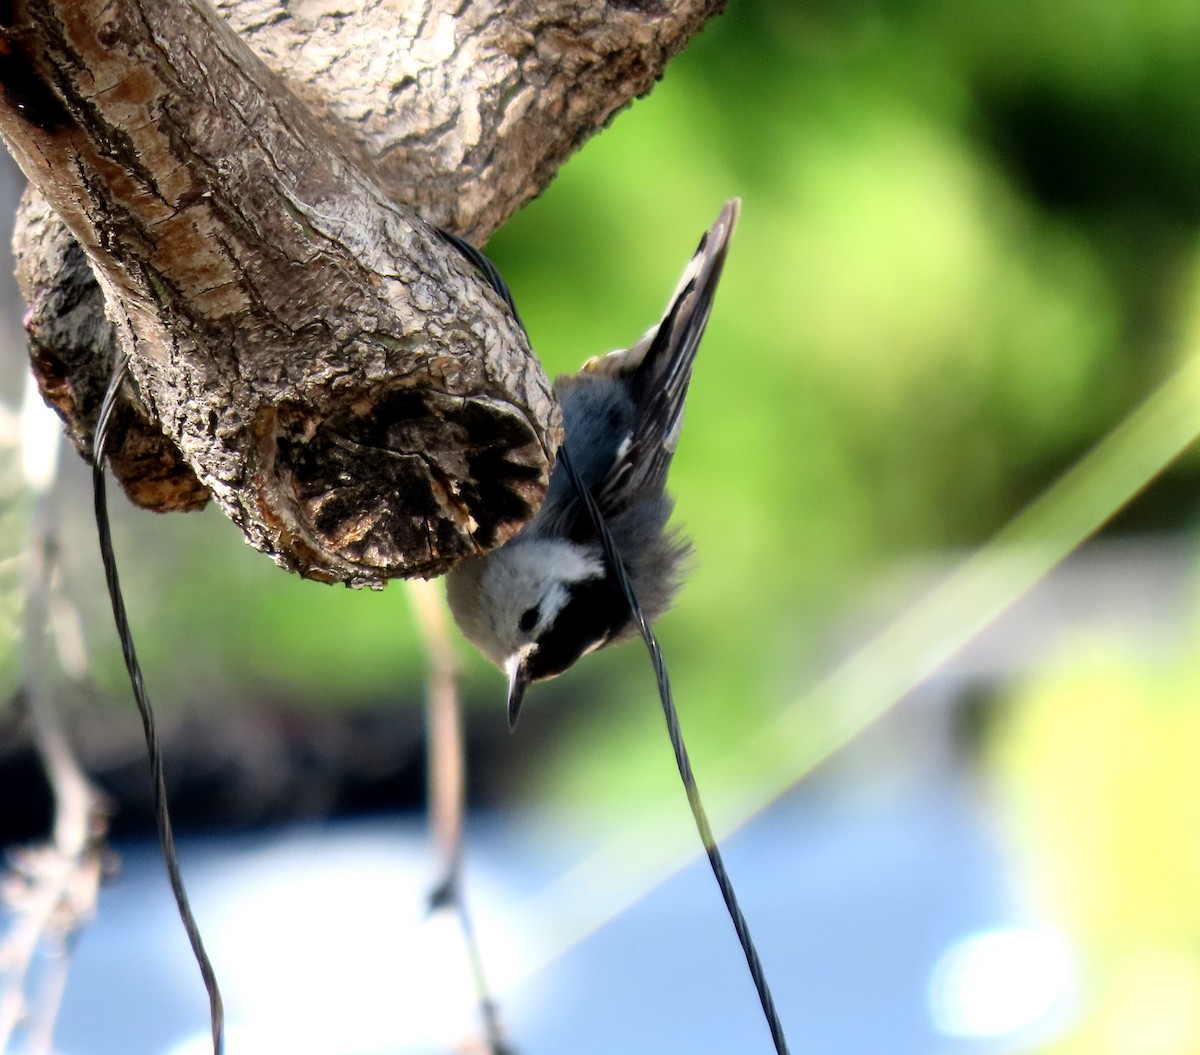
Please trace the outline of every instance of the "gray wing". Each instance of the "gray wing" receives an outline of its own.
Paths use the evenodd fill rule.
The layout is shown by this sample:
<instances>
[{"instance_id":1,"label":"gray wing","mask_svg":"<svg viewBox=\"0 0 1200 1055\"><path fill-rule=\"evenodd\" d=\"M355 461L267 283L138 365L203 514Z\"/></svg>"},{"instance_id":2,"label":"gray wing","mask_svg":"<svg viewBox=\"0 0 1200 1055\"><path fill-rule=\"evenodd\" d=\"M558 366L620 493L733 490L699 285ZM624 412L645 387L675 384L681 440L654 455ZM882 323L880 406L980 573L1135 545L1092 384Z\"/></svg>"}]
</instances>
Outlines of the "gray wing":
<instances>
[{"instance_id":1,"label":"gray wing","mask_svg":"<svg viewBox=\"0 0 1200 1055\"><path fill-rule=\"evenodd\" d=\"M712 227L703 236L672 297L663 318L629 349L588 361L582 371L626 378L636 408L629 440L618 453L616 462L595 499L606 516L616 515L643 495L662 490L682 425L684 406L695 357L708 320L730 241L740 210L739 198L726 203Z\"/></svg>"}]
</instances>

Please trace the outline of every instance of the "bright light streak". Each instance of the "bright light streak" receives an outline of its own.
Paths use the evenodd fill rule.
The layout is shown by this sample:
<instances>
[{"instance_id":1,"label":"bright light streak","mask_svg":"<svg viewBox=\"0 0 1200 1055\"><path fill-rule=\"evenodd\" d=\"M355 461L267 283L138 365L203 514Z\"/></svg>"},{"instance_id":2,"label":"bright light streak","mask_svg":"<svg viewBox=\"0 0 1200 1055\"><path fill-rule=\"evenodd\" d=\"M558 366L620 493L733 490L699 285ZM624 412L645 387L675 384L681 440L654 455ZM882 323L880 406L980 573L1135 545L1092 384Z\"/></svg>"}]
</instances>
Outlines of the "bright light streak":
<instances>
[{"instance_id":1,"label":"bright light streak","mask_svg":"<svg viewBox=\"0 0 1200 1055\"><path fill-rule=\"evenodd\" d=\"M429 855L423 842L411 847L384 834L324 833L294 836L222 866L196 883L195 907L225 992L228 1024L227 1055L328 1055L331 1051L373 1055L454 1051L479 1019L463 943L451 913L426 914L426 900L431 879ZM487 963L498 987L507 983L510 966L521 971L529 936L501 907L507 900L478 869L471 872L471 908L483 947L505 951ZM177 1044L167 1055L211 1055L211 1039L206 1029ZM195 966L189 961L179 967L190 978Z\"/></svg>"},{"instance_id":2,"label":"bright light streak","mask_svg":"<svg viewBox=\"0 0 1200 1055\"><path fill-rule=\"evenodd\" d=\"M1074 1005L1077 985L1075 961L1067 941L1058 933L1040 928L1012 928L974 934L952 946L934 968L929 989L929 1005L934 1024L943 1033L966 1038L999 1038L1061 1023Z\"/></svg>"},{"instance_id":3,"label":"bright light streak","mask_svg":"<svg viewBox=\"0 0 1200 1055\"><path fill-rule=\"evenodd\" d=\"M719 770L697 773L717 838L723 839L782 796L819 763L844 746L937 670L1091 536L1200 437L1200 357L1189 360L1142 404L1109 433L1050 488L923 598L734 752ZM681 806L681 797L646 803L635 823L548 887L535 893L524 916L544 920L554 939L546 963L587 937L700 856L701 848ZM578 908L585 898L590 910L585 917Z\"/></svg>"},{"instance_id":4,"label":"bright light streak","mask_svg":"<svg viewBox=\"0 0 1200 1055\"><path fill-rule=\"evenodd\" d=\"M31 372L27 372L25 389L20 416L21 450L21 466L23 478L31 490L39 493L46 490L55 478L63 433L63 424L58 416L42 399Z\"/></svg>"}]
</instances>

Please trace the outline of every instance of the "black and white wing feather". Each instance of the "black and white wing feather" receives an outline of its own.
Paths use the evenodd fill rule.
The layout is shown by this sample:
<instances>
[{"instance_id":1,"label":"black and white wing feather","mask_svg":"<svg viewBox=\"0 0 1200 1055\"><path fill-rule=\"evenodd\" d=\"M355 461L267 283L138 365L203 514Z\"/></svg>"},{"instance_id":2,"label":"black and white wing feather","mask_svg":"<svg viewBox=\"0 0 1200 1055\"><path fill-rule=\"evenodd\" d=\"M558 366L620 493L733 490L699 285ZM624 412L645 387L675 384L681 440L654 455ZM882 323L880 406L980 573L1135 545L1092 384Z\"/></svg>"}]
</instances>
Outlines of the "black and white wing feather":
<instances>
[{"instance_id":1,"label":"black and white wing feather","mask_svg":"<svg viewBox=\"0 0 1200 1055\"><path fill-rule=\"evenodd\" d=\"M740 210L739 198L726 203L713 226L704 234L659 323L628 349L588 360L580 372L623 377L627 380L636 409L630 437L618 452L617 460L595 499L605 516L614 516L645 494L661 491L677 444L695 356L708 321L730 241Z\"/></svg>"}]
</instances>

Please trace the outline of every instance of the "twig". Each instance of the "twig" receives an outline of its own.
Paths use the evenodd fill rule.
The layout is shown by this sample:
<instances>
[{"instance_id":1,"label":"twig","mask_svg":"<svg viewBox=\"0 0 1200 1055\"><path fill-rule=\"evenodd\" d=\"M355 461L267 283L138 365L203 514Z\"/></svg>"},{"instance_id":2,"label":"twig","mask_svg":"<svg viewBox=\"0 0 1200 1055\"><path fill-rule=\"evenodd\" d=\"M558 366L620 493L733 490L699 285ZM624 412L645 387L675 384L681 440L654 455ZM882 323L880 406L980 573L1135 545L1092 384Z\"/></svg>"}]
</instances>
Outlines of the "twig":
<instances>
[{"instance_id":1,"label":"twig","mask_svg":"<svg viewBox=\"0 0 1200 1055\"><path fill-rule=\"evenodd\" d=\"M51 681L47 636L57 540L56 452L62 436L57 421L36 397L27 395L22 430L24 478L34 497L22 560L24 605L21 659L24 703L35 747L42 762L54 801L55 819L50 843L15 854L5 884L5 897L17 916L0 946L0 1051L4 1050L22 1021L28 1021L26 1050L32 1054L53 1051L52 1037L69 961L67 953L72 937L94 913L101 874L107 819L100 795L91 785L73 755L56 706ZM47 949L57 961L35 996L29 992L31 970L39 949ZM37 427L46 414L52 419L52 432Z\"/></svg>"},{"instance_id":2,"label":"twig","mask_svg":"<svg viewBox=\"0 0 1200 1055\"><path fill-rule=\"evenodd\" d=\"M408 580L408 590L427 659L426 721L428 750L428 800L433 835L439 859L439 879L430 896L431 911L446 907L455 910L464 940L490 1055L513 1055L503 1036L497 1005L488 986L476 935L466 902L462 881L463 823L465 808L465 756L461 711L457 691L457 668L440 591L430 580Z\"/></svg>"}]
</instances>

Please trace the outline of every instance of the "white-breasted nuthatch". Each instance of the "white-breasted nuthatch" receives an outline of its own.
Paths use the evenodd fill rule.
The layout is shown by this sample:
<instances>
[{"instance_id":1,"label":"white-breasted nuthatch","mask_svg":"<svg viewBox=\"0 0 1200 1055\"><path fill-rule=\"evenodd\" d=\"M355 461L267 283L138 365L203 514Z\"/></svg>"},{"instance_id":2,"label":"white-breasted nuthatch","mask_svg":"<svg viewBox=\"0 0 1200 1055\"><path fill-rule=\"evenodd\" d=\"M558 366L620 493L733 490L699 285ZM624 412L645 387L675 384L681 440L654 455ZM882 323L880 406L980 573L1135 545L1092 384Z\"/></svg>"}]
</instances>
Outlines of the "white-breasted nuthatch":
<instances>
[{"instance_id":1,"label":"white-breasted nuthatch","mask_svg":"<svg viewBox=\"0 0 1200 1055\"><path fill-rule=\"evenodd\" d=\"M737 198L726 204L689 263L662 319L630 348L588 360L577 374L561 376L554 384L563 414L564 446L580 480L590 490L606 522L647 620L653 621L668 609L678 588L688 544L666 526L674 503L665 491L666 476L678 440L693 363L710 311L740 206ZM552 473L542 507L516 536L489 553L463 561L447 574L447 596L452 613L465 636L509 675L508 720L515 725L527 685L563 673L583 655L637 634L628 603L605 556L595 527L560 459Z\"/></svg>"}]
</instances>

